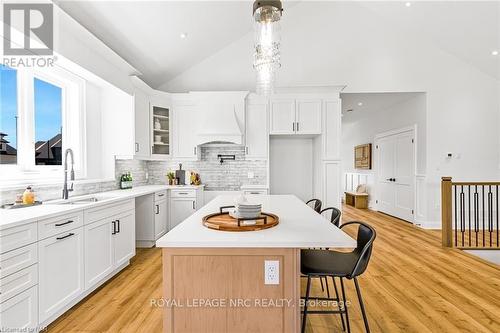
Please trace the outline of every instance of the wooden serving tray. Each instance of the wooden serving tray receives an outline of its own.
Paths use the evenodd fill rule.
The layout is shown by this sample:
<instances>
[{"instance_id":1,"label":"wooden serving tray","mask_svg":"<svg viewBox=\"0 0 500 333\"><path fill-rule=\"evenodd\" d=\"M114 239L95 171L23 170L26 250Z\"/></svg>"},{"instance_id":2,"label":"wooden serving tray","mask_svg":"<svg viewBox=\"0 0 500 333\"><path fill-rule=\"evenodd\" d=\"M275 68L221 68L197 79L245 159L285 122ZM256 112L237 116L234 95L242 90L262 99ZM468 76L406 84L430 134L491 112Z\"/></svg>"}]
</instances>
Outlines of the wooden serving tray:
<instances>
[{"instance_id":1,"label":"wooden serving tray","mask_svg":"<svg viewBox=\"0 0 500 333\"><path fill-rule=\"evenodd\" d=\"M225 231L255 231L267 229L276 226L279 222L279 217L275 215L270 213L266 213L262 212L260 217L249 219L236 219L230 216L228 212L220 212L205 216L202 221L203 225L208 228L216 230ZM250 225L246 225L242 224L247 220L256 220L256 224Z\"/></svg>"}]
</instances>

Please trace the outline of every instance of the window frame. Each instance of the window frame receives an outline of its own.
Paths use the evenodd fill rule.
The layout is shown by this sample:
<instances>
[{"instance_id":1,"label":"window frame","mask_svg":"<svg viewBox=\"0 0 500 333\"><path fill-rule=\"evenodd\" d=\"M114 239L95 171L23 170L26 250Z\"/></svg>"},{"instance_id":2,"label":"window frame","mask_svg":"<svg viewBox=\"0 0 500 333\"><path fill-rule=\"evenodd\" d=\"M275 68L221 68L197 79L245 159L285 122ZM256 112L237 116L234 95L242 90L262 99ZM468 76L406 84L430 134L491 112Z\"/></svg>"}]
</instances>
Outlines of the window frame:
<instances>
[{"instance_id":1,"label":"window frame","mask_svg":"<svg viewBox=\"0 0 500 333\"><path fill-rule=\"evenodd\" d=\"M78 76L59 67L55 66L50 68L17 68L17 113L18 117L17 130L17 164L0 164L0 179L4 184L6 180L12 183L29 180L50 179L55 180L62 178L63 165L36 165L35 158L35 127L34 86L36 78L61 88L61 101L62 151L64 160L64 151L68 148L72 148L75 153L75 170L76 178L81 179L86 178L86 166L84 162L86 154L85 98L85 80Z\"/></svg>"}]
</instances>

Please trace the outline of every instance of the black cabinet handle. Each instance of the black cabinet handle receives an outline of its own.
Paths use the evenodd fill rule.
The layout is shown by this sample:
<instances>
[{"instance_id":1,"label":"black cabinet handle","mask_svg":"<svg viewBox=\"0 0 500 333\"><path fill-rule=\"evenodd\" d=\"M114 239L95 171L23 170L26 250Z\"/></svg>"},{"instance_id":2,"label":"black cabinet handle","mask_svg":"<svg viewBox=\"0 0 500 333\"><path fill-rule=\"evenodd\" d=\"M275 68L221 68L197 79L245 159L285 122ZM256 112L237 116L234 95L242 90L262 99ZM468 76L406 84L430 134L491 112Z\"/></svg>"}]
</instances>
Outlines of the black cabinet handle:
<instances>
[{"instance_id":1,"label":"black cabinet handle","mask_svg":"<svg viewBox=\"0 0 500 333\"><path fill-rule=\"evenodd\" d=\"M120 229L121 225L120 224L120 220L117 220L117 233L120 233Z\"/></svg>"},{"instance_id":2,"label":"black cabinet handle","mask_svg":"<svg viewBox=\"0 0 500 333\"><path fill-rule=\"evenodd\" d=\"M70 237L74 235L74 233L69 233L68 235L60 237L57 237L56 240L60 240Z\"/></svg>"},{"instance_id":3,"label":"black cabinet handle","mask_svg":"<svg viewBox=\"0 0 500 333\"><path fill-rule=\"evenodd\" d=\"M159 197L162 197L166 194L163 193L158 194Z\"/></svg>"},{"instance_id":4,"label":"black cabinet handle","mask_svg":"<svg viewBox=\"0 0 500 333\"><path fill-rule=\"evenodd\" d=\"M55 224L56 227L62 226L75 222L72 220L68 220L67 222Z\"/></svg>"},{"instance_id":5,"label":"black cabinet handle","mask_svg":"<svg viewBox=\"0 0 500 333\"><path fill-rule=\"evenodd\" d=\"M139 143L136 142L135 145L135 152L139 152Z\"/></svg>"},{"instance_id":6,"label":"black cabinet handle","mask_svg":"<svg viewBox=\"0 0 500 333\"><path fill-rule=\"evenodd\" d=\"M296 129L298 133L299 131L299 122L296 123Z\"/></svg>"},{"instance_id":7,"label":"black cabinet handle","mask_svg":"<svg viewBox=\"0 0 500 333\"><path fill-rule=\"evenodd\" d=\"M155 205L156 207L156 213L154 214L159 214L159 205Z\"/></svg>"},{"instance_id":8,"label":"black cabinet handle","mask_svg":"<svg viewBox=\"0 0 500 333\"><path fill-rule=\"evenodd\" d=\"M295 132L295 122L293 122L293 127L292 125L293 128L293 132Z\"/></svg>"},{"instance_id":9,"label":"black cabinet handle","mask_svg":"<svg viewBox=\"0 0 500 333\"><path fill-rule=\"evenodd\" d=\"M177 194L182 195L188 195L188 193L186 192L180 192Z\"/></svg>"},{"instance_id":10,"label":"black cabinet handle","mask_svg":"<svg viewBox=\"0 0 500 333\"><path fill-rule=\"evenodd\" d=\"M116 234L116 221L112 221L113 228L112 235Z\"/></svg>"},{"instance_id":11,"label":"black cabinet handle","mask_svg":"<svg viewBox=\"0 0 500 333\"><path fill-rule=\"evenodd\" d=\"M193 210L197 209L195 207L195 201L192 202L193 208Z\"/></svg>"}]
</instances>

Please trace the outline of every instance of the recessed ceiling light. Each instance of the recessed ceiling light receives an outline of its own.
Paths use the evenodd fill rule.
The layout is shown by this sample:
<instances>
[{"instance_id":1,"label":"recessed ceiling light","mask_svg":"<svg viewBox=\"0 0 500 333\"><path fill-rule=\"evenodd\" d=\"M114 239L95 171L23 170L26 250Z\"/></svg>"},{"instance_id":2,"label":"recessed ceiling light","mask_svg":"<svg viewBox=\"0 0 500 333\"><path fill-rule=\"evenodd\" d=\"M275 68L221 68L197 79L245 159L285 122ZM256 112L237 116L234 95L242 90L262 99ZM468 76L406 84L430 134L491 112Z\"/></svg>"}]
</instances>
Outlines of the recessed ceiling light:
<instances>
[{"instance_id":1,"label":"recessed ceiling light","mask_svg":"<svg viewBox=\"0 0 500 333\"><path fill-rule=\"evenodd\" d=\"M405 5L407 7L411 7L412 3L411 5L411 2L406 2Z\"/></svg>"},{"instance_id":2,"label":"recessed ceiling light","mask_svg":"<svg viewBox=\"0 0 500 333\"><path fill-rule=\"evenodd\" d=\"M180 36L181 39L183 39L187 38L188 34L187 36L187 33L181 33Z\"/></svg>"},{"instance_id":3,"label":"recessed ceiling light","mask_svg":"<svg viewBox=\"0 0 500 333\"><path fill-rule=\"evenodd\" d=\"M490 53L494 56L495 56L499 55L499 51L498 50L494 50Z\"/></svg>"},{"instance_id":4,"label":"recessed ceiling light","mask_svg":"<svg viewBox=\"0 0 500 333\"><path fill-rule=\"evenodd\" d=\"M362 106L363 104L364 103L360 102L359 101L358 106Z\"/></svg>"}]
</instances>

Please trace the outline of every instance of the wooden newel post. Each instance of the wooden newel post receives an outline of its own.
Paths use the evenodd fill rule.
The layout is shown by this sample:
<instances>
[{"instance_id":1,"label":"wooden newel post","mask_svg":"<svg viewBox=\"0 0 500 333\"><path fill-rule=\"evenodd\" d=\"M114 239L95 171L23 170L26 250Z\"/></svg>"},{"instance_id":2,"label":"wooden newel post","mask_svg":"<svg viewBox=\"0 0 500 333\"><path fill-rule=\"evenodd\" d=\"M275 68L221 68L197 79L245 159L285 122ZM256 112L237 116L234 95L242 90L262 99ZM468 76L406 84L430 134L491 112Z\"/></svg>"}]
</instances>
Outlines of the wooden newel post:
<instances>
[{"instance_id":1,"label":"wooden newel post","mask_svg":"<svg viewBox=\"0 0 500 333\"><path fill-rule=\"evenodd\" d=\"M442 209L442 247L453 247L452 232L452 177L442 177L441 187Z\"/></svg>"}]
</instances>

